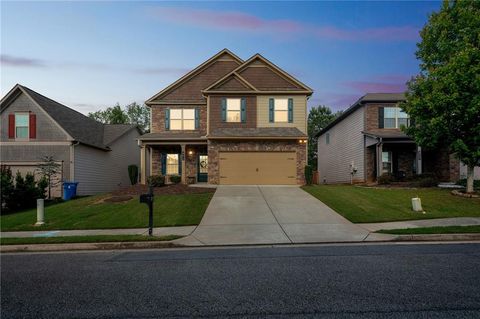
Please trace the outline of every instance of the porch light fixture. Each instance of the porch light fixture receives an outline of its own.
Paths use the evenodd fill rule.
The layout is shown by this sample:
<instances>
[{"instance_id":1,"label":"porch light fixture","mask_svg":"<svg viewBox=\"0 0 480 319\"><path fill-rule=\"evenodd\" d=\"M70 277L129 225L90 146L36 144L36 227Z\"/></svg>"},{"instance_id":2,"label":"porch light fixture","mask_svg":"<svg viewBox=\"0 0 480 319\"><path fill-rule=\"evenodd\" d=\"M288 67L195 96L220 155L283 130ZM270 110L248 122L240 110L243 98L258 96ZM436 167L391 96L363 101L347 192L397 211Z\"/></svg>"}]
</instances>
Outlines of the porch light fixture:
<instances>
[{"instance_id":1,"label":"porch light fixture","mask_svg":"<svg viewBox=\"0 0 480 319\"><path fill-rule=\"evenodd\" d=\"M193 150L189 150L188 153L188 155L193 155Z\"/></svg>"},{"instance_id":2,"label":"porch light fixture","mask_svg":"<svg viewBox=\"0 0 480 319\"><path fill-rule=\"evenodd\" d=\"M301 144L306 144L307 142L307 140L303 139L301 139L297 141Z\"/></svg>"}]
</instances>

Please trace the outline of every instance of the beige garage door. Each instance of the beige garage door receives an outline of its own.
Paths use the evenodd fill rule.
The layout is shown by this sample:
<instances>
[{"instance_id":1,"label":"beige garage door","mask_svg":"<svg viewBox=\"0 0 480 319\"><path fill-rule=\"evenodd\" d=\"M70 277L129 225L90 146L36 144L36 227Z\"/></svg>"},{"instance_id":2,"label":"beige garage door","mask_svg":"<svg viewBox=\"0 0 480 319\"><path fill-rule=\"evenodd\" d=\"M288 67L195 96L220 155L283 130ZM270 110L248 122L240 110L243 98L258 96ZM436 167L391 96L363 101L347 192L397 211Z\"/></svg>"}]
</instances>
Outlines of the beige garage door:
<instances>
[{"instance_id":1,"label":"beige garage door","mask_svg":"<svg viewBox=\"0 0 480 319\"><path fill-rule=\"evenodd\" d=\"M230 185L234 184L245 185L251 184L270 185L287 185L296 184L296 152L220 152L219 159L220 184L226 184Z\"/></svg>"}]
</instances>

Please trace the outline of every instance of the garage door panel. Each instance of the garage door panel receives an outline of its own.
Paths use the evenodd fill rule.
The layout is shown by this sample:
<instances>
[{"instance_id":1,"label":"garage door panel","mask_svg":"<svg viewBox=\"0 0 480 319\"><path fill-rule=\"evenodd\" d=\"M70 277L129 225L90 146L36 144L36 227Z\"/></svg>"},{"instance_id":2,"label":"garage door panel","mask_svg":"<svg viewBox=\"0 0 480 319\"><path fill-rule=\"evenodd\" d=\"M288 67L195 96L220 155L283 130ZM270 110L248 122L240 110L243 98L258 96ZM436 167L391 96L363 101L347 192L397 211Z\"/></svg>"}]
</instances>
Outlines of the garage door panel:
<instances>
[{"instance_id":1,"label":"garage door panel","mask_svg":"<svg viewBox=\"0 0 480 319\"><path fill-rule=\"evenodd\" d=\"M274 184L283 185L296 184L296 152L220 152L219 159L220 184Z\"/></svg>"}]
</instances>

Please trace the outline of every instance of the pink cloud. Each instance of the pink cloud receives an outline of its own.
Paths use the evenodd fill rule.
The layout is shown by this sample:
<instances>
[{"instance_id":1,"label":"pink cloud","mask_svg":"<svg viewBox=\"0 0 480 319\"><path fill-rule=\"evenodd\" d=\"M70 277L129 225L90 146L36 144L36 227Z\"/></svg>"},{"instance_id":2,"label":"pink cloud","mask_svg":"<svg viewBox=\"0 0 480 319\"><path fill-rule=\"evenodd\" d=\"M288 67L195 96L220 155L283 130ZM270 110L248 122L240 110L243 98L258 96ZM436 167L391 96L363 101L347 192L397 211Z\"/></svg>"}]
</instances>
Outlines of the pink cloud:
<instances>
[{"instance_id":1,"label":"pink cloud","mask_svg":"<svg viewBox=\"0 0 480 319\"><path fill-rule=\"evenodd\" d=\"M405 83L385 83L379 82L357 81L351 81L345 82L343 84L358 91L365 93L392 93L403 92L407 89Z\"/></svg>"},{"instance_id":2,"label":"pink cloud","mask_svg":"<svg viewBox=\"0 0 480 319\"><path fill-rule=\"evenodd\" d=\"M197 27L219 30L251 31L267 33L277 36L282 36L294 34L305 34L324 39L345 40L351 41L368 40L395 41L411 41L419 39L418 28L409 26L393 27L386 27L359 29L343 29L332 26L322 26L306 24L299 21L288 19L266 19L243 12L235 11L220 11L174 7L156 7L149 10L149 14L161 20L183 25L191 25Z\"/></svg>"}]
</instances>

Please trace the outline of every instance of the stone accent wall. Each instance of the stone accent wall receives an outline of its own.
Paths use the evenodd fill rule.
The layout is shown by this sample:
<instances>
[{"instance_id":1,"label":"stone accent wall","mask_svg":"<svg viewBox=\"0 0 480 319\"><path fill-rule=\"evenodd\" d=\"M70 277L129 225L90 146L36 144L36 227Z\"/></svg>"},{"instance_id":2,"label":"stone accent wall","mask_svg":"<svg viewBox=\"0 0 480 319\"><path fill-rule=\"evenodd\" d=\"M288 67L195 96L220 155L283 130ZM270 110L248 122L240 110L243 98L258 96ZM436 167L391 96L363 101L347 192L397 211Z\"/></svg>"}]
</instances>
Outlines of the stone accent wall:
<instances>
[{"instance_id":1,"label":"stone accent wall","mask_svg":"<svg viewBox=\"0 0 480 319\"><path fill-rule=\"evenodd\" d=\"M257 96L234 96L236 95L228 96L217 96L213 95L209 97L209 117L210 125L209 130L211 132L217 128L256 128L257 110ZM221 116L221 100L226 97L231 98L239 98L246 97L246 123L236 122L235 123L229 122L223 122Z\"/></svg>"},{"instance_id":2,"label":"stone accent wall","mask_svg":"<svg viewBox=\"0 0 480 319\"><path fill-rule=\"evenodd\" d=\"M189 134L187 133L198 134L199 131L202 135L206 135L207 127L207 105L173 105L169 106L163 105L153 105L151 114L152 114L152 129L151 133L158 133L167 131L172 134L172 137L175 137L175 134ZM165 130L165 109L169 108L173 109L174 108L196 108L200 108L200 126L199 130Z\"/></svg>"},{"instance_id":3,"label":"stone accent wall","mask_svg":"<svg viewBox=\"0 0 480 319\"><path fill-rule=\"evenodd\" d=\"M208 173L209 183L214 184L219 184L219 152L224 151L295 151L297 156L297 184L303 185L305 181L304 168L307 162L306 157L306 145L300 144L295 140L291 141L277 141L273 140L259 141L220 141L208 140L208 146L209 166Z\"/></svg>"}]
</instances>

